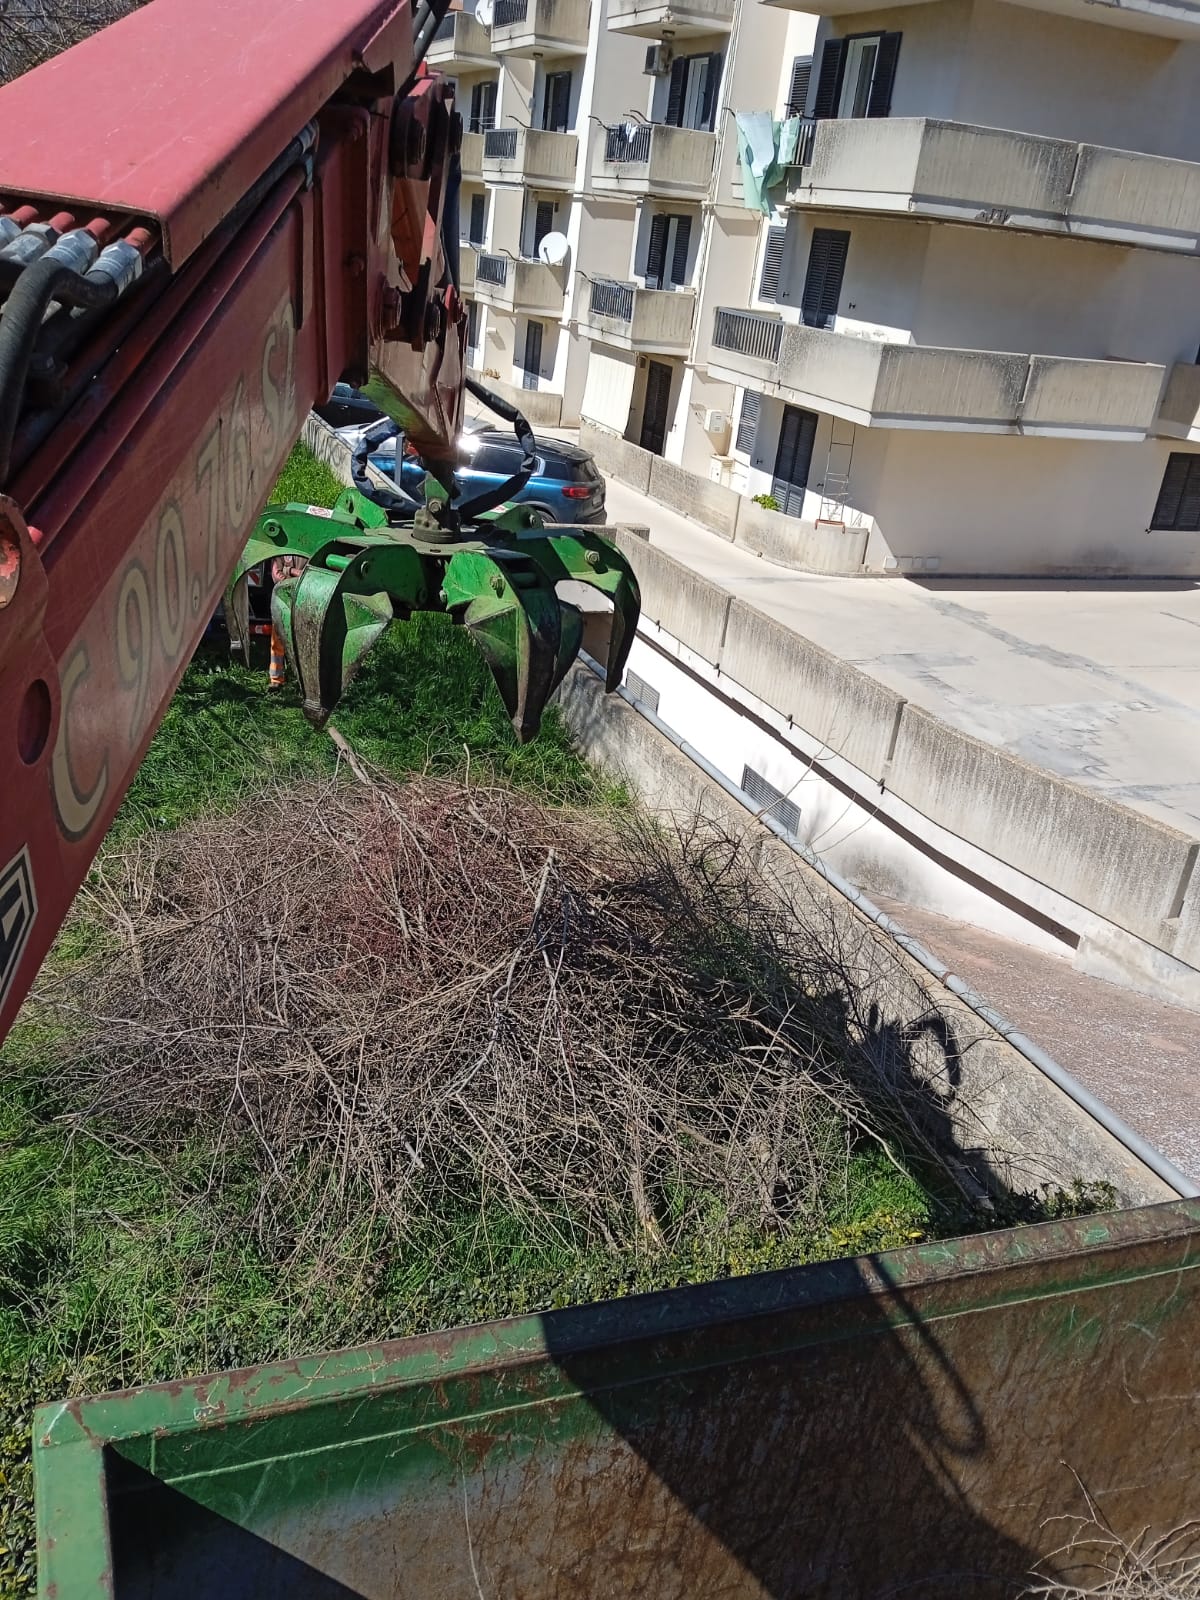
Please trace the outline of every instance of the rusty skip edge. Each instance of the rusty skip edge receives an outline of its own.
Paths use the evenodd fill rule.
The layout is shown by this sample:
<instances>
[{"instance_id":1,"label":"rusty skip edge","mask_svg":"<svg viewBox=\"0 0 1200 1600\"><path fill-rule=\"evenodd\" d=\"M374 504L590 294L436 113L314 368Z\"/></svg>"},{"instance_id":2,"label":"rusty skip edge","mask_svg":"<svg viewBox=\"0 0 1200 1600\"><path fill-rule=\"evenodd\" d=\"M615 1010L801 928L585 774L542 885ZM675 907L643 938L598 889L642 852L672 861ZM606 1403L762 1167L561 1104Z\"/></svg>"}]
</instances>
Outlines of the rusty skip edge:
<instances>
[{"instance_id":1,"label":"rusty skip edge","mask_svg":"<svg viewBox=\"0 0 1200 1600\"><path fill-rule=\"evenodd\" d=\"M289 1411L411 1391L422 1400L446 1381L509 1373L509 1408L523 1408L627 1379L631 1365L659 1375L766 1358L774 1353L893 1327L1191 1269L1200 1263L1200 1201L1177 1202L915 1246L882 1254L726 1280L102 1395L41 1405L34 1415L34 1464L43 1596L80 1592L81 1566L90 1570L89 1592L110 1592L104 1450L176 1435L266 1422ZM412 1427L429 1425L427 1405L415 1406ZM581 1389L577 1373L594 1369L596 1382ZM459 1420L442 1406L441 1422ZM575 1378L560 1370L569 1361Z\"/></svg>"}]
</instances>

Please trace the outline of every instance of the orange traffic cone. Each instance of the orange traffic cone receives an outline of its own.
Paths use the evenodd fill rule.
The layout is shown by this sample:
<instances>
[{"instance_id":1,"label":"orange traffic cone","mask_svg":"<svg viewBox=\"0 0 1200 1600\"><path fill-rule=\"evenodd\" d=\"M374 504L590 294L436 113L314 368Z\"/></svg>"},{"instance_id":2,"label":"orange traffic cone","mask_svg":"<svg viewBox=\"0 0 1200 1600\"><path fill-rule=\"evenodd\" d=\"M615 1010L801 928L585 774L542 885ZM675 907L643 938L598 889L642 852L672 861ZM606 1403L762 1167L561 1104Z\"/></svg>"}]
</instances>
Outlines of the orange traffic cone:
<instances>
[{"instance_id":1,"label":"orange traffic cone","mask_svg":"<svg viewBox=\"0 0 1200 1600\"><path fill-rule=\"evenodd\" d=\"M269 689L281 689L286 683L286 655L284 641L276 628L272 625L270 639L269 678Z\"/></svg>"}]
</instances>

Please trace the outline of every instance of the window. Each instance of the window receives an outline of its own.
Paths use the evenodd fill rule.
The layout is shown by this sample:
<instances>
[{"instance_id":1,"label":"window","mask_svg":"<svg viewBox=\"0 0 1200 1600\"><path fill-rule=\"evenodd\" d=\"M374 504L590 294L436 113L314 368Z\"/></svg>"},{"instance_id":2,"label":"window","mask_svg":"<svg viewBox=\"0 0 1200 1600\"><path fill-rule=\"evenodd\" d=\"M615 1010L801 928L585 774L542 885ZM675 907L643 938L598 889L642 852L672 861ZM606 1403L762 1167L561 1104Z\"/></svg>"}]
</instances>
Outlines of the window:
<instances>
[{"instance_id":1,"label":"window","mask_svg":"<svg viewBox=\"0 0 1200 1600\"><path fill-rule=\"evenodd\" d=\"M789 117L804 115L806 111L813 60L811 56L794 58L788 95L785 107L785 115Z\"/></svg>"},{"instance_id":2,"label":"window","mask_svg":"<svg viewBox=\"0 0 1200 1600\"><path fill-rule=\"evenodd\" d=\"M1161 487L1150 523L1151 529L1163 531L1200 532L1200 454L1173 452L1169 456Z\"/></svg>"},{"instance_id":3,"label":"window","mask_svg":"<svg viewBox=\"0 0 1200 1600\"><path fill-rule=\"evenodd\" d=\"M472 245L483 247L486 236L487 195L478 193L471 195L468 230L468 240Z\"/></svg>"},{"instance_id":4,"label":"window","mask_svg":"<svg viewBox=\"0 0 1200 1600\"><path fill-rule=\"evenodd\" d=\"M825 41L812 113L817 118L885 117L889 114L902 34L897 32L858 35Z\"/></svg>"},{"instance_id":5,"label":"window","mask_svg":"<svg viewBox=\"0 0 1200 1600\"><path fill-rule=\"evenodd\" d=\"M659 213L652 218L645 273L647 288L668 288L686 285L688 277L688 262L690 246L691 219L689 215Z\"/></svg>"},{"instance_id":6,"label":"window","mask_svg":"<svg viewBox=\"0 0 1200 1600\"><path fill-rule=\"evenodd\" d=\"M497 85L495 81L476 84L472 89L467 131L474 133L489 132L495 125L497 94Z\"/></svg>"},{"instance_id":7,"label":"window","mask_svg":"<svg viewBox=\"0 0 1200 1600\"><path fill-rule=\"evenodd\" d=\"M480 473L510 476L517 470L521 459L521 453L519 447L495 444L480 445L469 458L472 469Z\"/></svg>"},{"instance_id":8,"label":"window","mask_svg":"<svg viewBox=\"0 0 1200 1600\"><path fill-rule=\"evenodd\" d=\"M716 106L723 61L722 53L717 52L676 58L671 68L665 122L670 125L712 132L715 126Z\"/></svg>"},{"instance_id":9,"label":"window","mask_svg":"<svg viewBox=\"0 0 1200 1600\"><path fill-rule=\"evenodd\" d=\"M816 228L813 232L801 303L802 318L807 327L831 327L838 311L850 238L849 231Z\"/></svg>"},{"instance_id":10,"label":"window","mask_svg":"<svg viewBox=\"0 0 1200 1600\"><path fill-rule=\"evenodd\" d=\"M562 71L546 74L544 89L542 127L545 131L566 132L570 126L571 71Z\"/></svg>"},{"instance_id":11,"label":"window","mask_svg":"<svg viewBox=\"0 0 1200 1600\"><path fill-rule=\"evenodd\" d=\"M767 233L762 265L759 288L759 298L764 301L772 302L777 299L780 274L787 229L783 226L771 226Z\"/></svg>"},{"instance_id":12,"label":"window","mask_svg":"<svg viewBox=\"0 0 1200 1600\"><path fill-rule=\"evenodd\" d=\"M477 358L479 347L479 304L472 300L467 302L467 315L468 321L467 334L468 354L472 364L477 365Z\"/></svg>"},{"instance_id":13,"label":"window","mask_svg":"<svg viewBox=\"0 0 1200 1600\"><path fill-rule=\"evenodd\" d=\"M743 390L737 431L735 439L735 451L750 456L753 452L761 405L761 396L759 392L751 390Z\"/></svg>"}]
</instances>

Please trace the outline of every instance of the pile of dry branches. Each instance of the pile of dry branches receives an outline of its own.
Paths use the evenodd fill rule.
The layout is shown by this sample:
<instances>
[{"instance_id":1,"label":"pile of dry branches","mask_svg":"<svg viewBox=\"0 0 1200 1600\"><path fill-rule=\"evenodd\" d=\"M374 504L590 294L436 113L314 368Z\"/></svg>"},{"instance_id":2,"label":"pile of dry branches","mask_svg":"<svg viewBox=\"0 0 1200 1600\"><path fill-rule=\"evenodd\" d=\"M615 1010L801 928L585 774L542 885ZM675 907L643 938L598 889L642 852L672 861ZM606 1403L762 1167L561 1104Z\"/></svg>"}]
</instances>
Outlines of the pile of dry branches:
<instances>
[{"instance_id":1,"label":"pile of dry branches","mask_svg":"<svg viewBox=\"0 0 1200 1600\"><path fill-rule=\"evenodd\" d=\"M101 862L80 911L103 934L93 954L45 983L42 995L68 1022L59 1070L61 1091L79 1118L152 1155L177 1154L198 1132L221 1149L253 1152L260 1198L252 1227L269 1248L303 1247L293 1221L299 1211L319 1230L336 1210L367 1205L402 1231L433 1215L496 1205L570 1232L572 1243L657 1249L689 1231L744 1220L774 1230L799 1217L819 1224L856 1144L937 1154L936 1097L899 1054L881 1073L877 1040L861 1036L830 978L835 952L818 946L759 881L738 840L699 821L670 835L636 819L548 811L515 792L423 778L402 785L337 783L265 794L233 816L142 840Z\"/></svg>"}]
</instances>

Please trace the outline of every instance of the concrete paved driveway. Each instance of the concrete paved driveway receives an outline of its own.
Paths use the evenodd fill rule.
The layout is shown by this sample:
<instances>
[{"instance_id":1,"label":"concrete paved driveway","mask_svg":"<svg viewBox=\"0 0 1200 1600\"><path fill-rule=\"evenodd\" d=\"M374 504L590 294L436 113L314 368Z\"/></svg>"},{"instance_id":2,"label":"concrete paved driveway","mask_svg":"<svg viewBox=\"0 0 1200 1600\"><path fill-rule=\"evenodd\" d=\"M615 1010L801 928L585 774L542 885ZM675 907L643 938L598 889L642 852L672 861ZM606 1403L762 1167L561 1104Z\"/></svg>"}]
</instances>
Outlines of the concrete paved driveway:
<instances>
[{"instance_id":1,"label":"concrete paved driveway","mask_svg":"<svg viewBox=\"0 0 1200 1600\"><path fill-rule=\"evenodd\" d=\"M791 572L747 554L675 512L610 479L607 500L609 521L649 524L652 543L956 727L1200 838L1200 582L1040 582L824 578Z\"/></svg>"}]
</instances>

